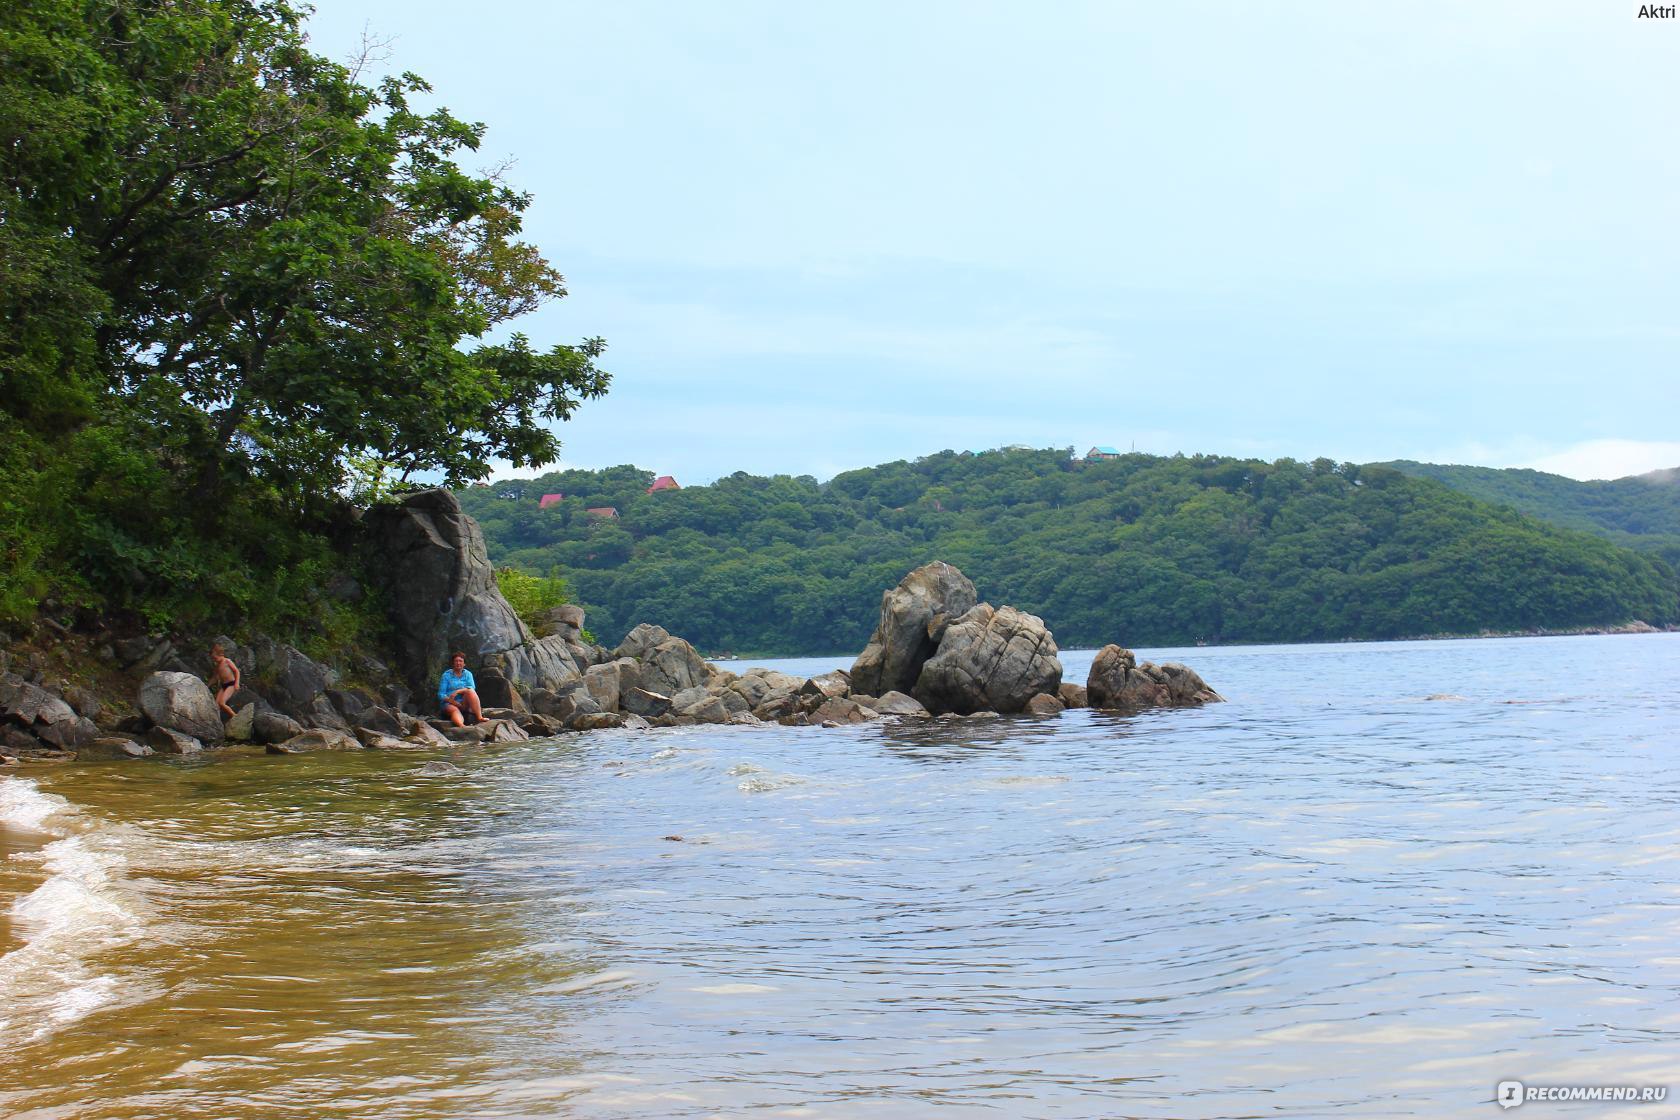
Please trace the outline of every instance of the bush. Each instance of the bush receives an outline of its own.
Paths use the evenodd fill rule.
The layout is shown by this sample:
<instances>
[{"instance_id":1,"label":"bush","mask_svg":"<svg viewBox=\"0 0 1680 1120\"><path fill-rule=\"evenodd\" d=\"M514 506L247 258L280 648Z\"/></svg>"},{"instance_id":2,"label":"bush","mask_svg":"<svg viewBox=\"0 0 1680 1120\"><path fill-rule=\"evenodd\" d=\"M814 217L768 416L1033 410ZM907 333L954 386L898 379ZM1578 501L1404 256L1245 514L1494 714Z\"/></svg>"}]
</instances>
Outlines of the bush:
<instances>
[{"instance_id":1,"label":"bush","mask_svg":"<svg viewBox=\"0 0 1680 1120\"><path fill-rule=\"evenodd\" d=\"M564 578L554 574L545 577L532 575L511 567L503 567L496 570L496 578L499 589L518 617L529 626L536 627L540 618L554 608L571 602L570 587Z\"/></svg>"}]
</instances>

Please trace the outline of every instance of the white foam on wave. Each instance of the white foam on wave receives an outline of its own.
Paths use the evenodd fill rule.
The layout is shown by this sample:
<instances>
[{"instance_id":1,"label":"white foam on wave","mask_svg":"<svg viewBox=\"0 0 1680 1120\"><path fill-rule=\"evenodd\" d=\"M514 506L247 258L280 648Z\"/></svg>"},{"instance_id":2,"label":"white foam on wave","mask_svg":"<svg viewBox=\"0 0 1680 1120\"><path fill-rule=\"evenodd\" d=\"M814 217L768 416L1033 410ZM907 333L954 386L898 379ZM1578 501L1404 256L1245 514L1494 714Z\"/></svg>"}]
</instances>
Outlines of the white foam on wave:
<instances>
[{"instance_id":1,"label":"white foam on wave","mask_svg":"<svg viewBox=\"0 0 1680 1120\"><path fill-rule=\"evenodd\" d=\"M21 830L62 832L48 824L55 818L66 818L74 815L75 810L66 799L42 791L30 780L9 776L0 780L0 826L7 826Z\"/></svg>"},{"instance_id":2,"label":"white foam on wave","mask_svg":"<svg viewBox=\"0 0 1680 1120\"><path fill-rule=\"evenodd\" d=\"M122 835L85 816L64 798L42 791L26 778L0 778L0 826L45 833L53 838L37 851L14 853L11 859L39 864L42 880L32 891L15 899L9 908L14 932L22 944L0 958L0 1049L15 1041L36 1041L123 997L119 978L95 963L99 955L138 941L145 927L143 908L123 877L128 866Z\"/></svg>"}]
</instances>

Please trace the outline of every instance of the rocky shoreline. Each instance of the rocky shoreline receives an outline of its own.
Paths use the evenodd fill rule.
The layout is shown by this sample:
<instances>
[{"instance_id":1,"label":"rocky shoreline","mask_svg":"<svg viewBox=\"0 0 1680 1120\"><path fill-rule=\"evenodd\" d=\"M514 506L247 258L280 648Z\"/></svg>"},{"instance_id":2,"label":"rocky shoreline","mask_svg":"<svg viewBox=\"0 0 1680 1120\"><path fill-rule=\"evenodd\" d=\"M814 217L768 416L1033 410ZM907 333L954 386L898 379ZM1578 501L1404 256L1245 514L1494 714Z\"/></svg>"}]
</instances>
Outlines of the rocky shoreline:
<instances>
[{"instance_id":1,"label":"rocky shoreline","mask_svg":"<svg viewBox=\"0 0 1680 1120\"><path fill-rule=\"evenodd\" d=\"M0 764L196 755L245 746L279 754L324 750L428 748L463 743L495 744L574 732L706 724L832 727L888 719L1025 714L1042 717L1085 706L1125 711L1197 705L1221 699L1195 672L1180 664L1139 664L1130 651L1113 644L1100 651L1084 685L1064 682L1055 639L1036 615L979 601L974 584L948 563L926 564L883 594L879 624L853 666L806 679L759 667L737 674L707 662L690 643L653 624L638 625L612 650L583 639L583 611L570 605L551 610L534 633L499 592L478 527L448 491L428 490L368 512L363 528L393 632L389 661L361 654L356 665L335 669L271 638L218 639L244 671L243 687L228 701L237 714L224 724L211 693L169 637L81 641L103 670L104 690L52 680L39 652L18 659L0 650ZM468 650L486 717L479 724L459 728L433 716L432 688L450 650Z\"/></svg>"}]
</instances>

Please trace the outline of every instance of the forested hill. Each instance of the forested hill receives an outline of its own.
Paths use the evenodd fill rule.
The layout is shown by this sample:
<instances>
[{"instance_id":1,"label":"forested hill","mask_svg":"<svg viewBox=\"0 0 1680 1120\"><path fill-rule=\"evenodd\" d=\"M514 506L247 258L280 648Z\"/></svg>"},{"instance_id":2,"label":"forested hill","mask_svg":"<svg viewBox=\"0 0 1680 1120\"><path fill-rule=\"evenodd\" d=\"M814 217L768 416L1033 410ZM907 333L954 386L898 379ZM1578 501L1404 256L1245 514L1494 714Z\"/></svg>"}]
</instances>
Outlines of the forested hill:
<instances>
[{"instance_id":1,"label":"forested hill","mask_svg":"<svg viewBox=\"0 0 1680 1120\"><path fill-rule=\"evenodd\" d=\"M1527 469L1501 469L1397 461L1383 464L1413 476L1433 479L1475 498L1505 505L1552 523L1598 534L1621 545L1661 555L1673 567L1680 568L1680 468L1606 481L1583 481Z\"/></svg>"},{"instance_id":2,"label":"forested hill","mask_svg":"<svg viewBox=\"0 0 1680 1120\"><path fill-rule=\"evenodd\" d=\"M1101 463L1072 462L1064 449L939 454L841 474L824 485L809 477L732 475L708 486L647 493L654 475L632 467L566 472L465 490L462 503L482 524L493 560L544 575L558 568L590 611L590 628L607 641L639 621L655 621L713 651L794 654L861 649L877 615L880 593L914 566L939 558L960 566L990 602L1013 604L1043 616L1064 646L1363 638L1680 621L1675 572L1659 559L1619 548L1593 535L1557 528L1386 467L1132 455ZM543 494L566 495L539 509Z\"/></svg>"}]
</instances>

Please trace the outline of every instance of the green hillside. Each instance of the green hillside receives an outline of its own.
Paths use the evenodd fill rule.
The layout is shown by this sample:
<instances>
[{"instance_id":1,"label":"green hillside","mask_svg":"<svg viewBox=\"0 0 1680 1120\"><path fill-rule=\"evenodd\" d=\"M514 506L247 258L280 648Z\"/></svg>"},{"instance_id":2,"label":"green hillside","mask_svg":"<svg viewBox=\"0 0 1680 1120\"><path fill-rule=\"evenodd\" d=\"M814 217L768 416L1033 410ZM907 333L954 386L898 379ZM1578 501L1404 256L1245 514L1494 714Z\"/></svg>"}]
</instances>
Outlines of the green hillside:
<instances>
[{"instance_id":1,"label":"green hillside","mask_svg":"<svg viewBox=\"0 0 1680 1120\"><path fill-rule=\"evenodd\" d=\"M559 567L591 610L590 627L605 640L640 621L658 621L709 649L791 654L861 649L875 618L881 592L914 566L939 558L961 566L991 602L1013 604L1042 615L1064 645L1317 640L1603 625L1638 619L1661 625L1680 621L1675 575L1664 562L1473 499L1437 483L1380 467L1138 455L1097 463L1071 462L1065 449L942 453L841 474L824 485L809 477L733 475L709 486L646 493L654 474L628 466L597 472L571 471L465 490L461 500L483 526L493 560L541 574ZM540 510L543 494L566 495ZM617 518L586 511L613 506Z\"/></svg>"},{"instance_id":2,"label":"green hillside","mask_svg":"<svg viewBox=\"0 0 1680 1120\"><path fill-rule=\"evenodd\" d=\"M1594 533L1623 546L1655 553L1680 570L1680 469L1670 469L1608 481L1583 481L1527 469L1501 469L1397 461L1381 464L1415 477L1432 479L1480 500L1501 504L1554 524Z\"/></svg>"}]
</instances>

